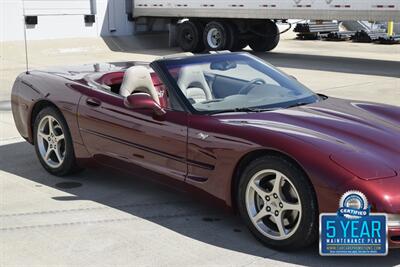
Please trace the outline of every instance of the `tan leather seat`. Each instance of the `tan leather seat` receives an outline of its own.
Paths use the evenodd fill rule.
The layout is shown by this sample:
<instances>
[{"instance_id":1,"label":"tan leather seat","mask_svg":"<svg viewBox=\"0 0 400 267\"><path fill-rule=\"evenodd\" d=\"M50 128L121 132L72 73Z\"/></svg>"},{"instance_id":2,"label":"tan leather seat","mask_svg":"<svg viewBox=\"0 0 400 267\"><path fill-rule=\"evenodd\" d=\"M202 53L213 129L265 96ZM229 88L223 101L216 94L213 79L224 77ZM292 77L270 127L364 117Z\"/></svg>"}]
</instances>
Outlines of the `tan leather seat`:
<instances>
[{"instance_id":1,"label":"tan leather seat","mask_svg":"<svg viewBox=\"0 0 400 267\"><path fill-rule=\"evenodd\" d=\"M126 70L120 89L120 95L126 97L137 92L142 92L147 93L153 98L156 103L160 103L158 94L156 90L152 81L149 69L143 66L132 66Z\"/></svg>"},{"instance_id":2,"label":"tan leather seat","mask_svg":"<svg viewBox=\"0 0 400 267\"><path fill-rule=\"evenodd\" d=\"M196 103L212 99L212 95L211 90L205 78L204 74L202 70L199 66L184 66L180 71L178 81L177 80L178 85L186 97L193 99Z\"/></svg>"}]
</instances>

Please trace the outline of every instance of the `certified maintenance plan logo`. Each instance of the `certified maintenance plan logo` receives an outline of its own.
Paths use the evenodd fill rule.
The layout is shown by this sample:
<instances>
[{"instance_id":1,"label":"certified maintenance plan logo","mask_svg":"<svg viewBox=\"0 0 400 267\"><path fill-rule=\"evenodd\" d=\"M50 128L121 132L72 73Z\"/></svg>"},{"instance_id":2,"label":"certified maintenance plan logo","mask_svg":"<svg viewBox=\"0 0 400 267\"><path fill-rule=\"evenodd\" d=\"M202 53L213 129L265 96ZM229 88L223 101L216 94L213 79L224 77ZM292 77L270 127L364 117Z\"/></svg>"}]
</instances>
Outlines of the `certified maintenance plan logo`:
<instances>
[{"instance_id":1,"label":"certified maintenance plan logo","mask_svg":"<svg viewBox=\"0 0 400 267\"><path fill-rule=\"evenodd\" d=\"M387 218L386 214L376 213L370 213L370 207L367 199L365 195L358 191L349 191L344 194L340 200L339 207L337 213L324 213L320 215L320 242L319 247L321 256L384 256L388 254L387 225Z\"/></svg>"}]
</instances>

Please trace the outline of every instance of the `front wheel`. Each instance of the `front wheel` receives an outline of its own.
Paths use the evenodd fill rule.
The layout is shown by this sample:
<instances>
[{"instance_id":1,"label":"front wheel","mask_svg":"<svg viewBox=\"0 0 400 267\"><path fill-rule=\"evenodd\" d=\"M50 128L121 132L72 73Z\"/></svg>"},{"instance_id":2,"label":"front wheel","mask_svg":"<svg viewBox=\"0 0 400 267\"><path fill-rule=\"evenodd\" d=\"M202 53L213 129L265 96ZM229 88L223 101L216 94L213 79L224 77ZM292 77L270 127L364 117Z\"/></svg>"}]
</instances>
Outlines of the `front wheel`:
<instances>
[{"instance_id":1,"label":"front wheel","mask_svg":"<svg viewBox=\"0 0 400 267\"><path fill-rule=\"evenodd\" d=\"M34 144L36 153L43 167L51 174L59 176L63 176L79 170L76 161L71 136L66 122L62 115L54 107L47 107L40 111L35 120L34 125L34 138L35 136Z\"/></svg>"},{"instance_id":2,"label":"front wheel","mask_svg":"<svg viewBox=\"0 0 400 267\"><path fill-rule=\"evenodd\" d=\"M316 240L318 230L317 226L318 210L314 191L311 184L305 174L299 168L289 161L282 157L276 156L265 156L253 161L243 172L239 183L238 194L238 202L239 212L250 230L255 236L259 240L269 247L282 250L291 250L301 248L309 245Z\"/></svg>"}]
</instances>

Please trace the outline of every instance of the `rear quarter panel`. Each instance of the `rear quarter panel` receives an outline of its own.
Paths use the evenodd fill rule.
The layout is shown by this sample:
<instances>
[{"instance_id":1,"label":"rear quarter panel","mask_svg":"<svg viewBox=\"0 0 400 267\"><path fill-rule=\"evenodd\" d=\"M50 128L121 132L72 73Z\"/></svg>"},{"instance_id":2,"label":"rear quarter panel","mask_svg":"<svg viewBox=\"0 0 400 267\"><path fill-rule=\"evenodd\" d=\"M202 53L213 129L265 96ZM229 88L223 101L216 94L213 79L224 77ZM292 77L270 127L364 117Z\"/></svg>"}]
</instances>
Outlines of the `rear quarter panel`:
<instances>
[{"instance_id":1,"label":"rear quarter panel","mask_svg":"<svg viewBox=\"0 0 400 267\"><path fill-rule=\"evenodd\" d=\"M49 102L57 107L64 117L68 125L74 144L75 151L78 158L81 154L86 154L80 134L77 119L77 115L78 105L81 94L79 90L75 89L73 85L78 83L76 81L72 81L56 75L44 72L32 72L28 74L23 73L17 78L12 90L12 108L15 124L22 137L23 137L29 142L33 144L33 124L35 109L40 105L46 102Z\"/></svg>"},{"instance_id":2,"label":"rear quarter panel","mask_svg":"<svg viewBox=\"0 0 400 267\"><path fill-rule=\"evenodd\" d=\"M34 101L41 98L41 93L37 90L31 87L31 85L25 81L22 80L24 75L22 74L17 77L12 89L11 102L13 116L16 127L22 137L26 139L28 142L32 143L30 119Z\"/></svg>"}]
</instances>

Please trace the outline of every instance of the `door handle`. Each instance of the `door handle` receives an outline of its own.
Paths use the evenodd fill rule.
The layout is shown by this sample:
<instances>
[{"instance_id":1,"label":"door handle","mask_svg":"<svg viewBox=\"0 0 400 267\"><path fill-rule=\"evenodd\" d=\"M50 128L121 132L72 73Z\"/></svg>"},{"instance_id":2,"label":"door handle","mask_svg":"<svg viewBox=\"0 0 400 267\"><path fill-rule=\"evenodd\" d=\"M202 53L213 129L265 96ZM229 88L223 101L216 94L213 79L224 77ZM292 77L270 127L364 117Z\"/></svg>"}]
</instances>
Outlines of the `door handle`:
<instances>
[{"instance_id":1,"label":"door handle","mask_svg":"<svg viewBox=\"0 0 400 267\"><path fill-rule=\"evenodd\" d=\"M101 105L101 102L97 99L93 98L89 98L86 100L86 104L93 107L97 107Z\"/></svg>"}]
</instances>

